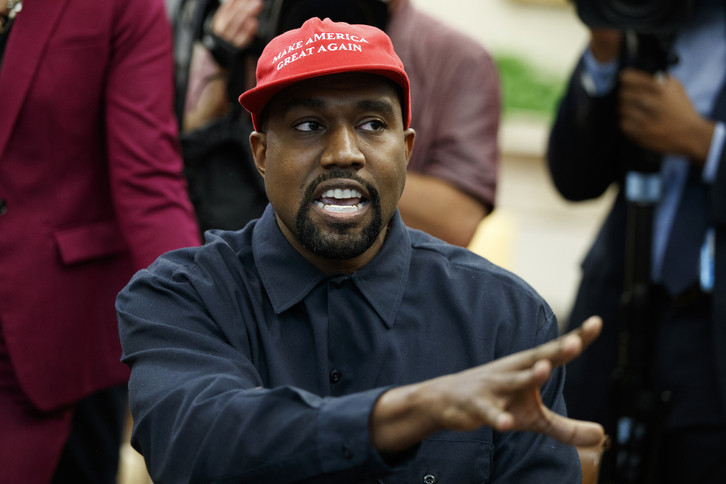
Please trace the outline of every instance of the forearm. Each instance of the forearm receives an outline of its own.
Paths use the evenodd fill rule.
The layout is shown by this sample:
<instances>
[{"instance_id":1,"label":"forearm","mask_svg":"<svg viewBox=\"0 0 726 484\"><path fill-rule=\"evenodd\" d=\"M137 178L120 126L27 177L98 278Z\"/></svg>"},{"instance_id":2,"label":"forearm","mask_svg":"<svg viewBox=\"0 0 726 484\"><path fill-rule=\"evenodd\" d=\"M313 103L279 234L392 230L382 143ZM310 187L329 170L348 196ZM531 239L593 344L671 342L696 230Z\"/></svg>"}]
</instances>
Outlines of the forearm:
<instances>
[{"instance_id":1,"label":"forearm","mask_svg":"<svg viewBox=\"0 0 726 484\"><path fill-rule=\"evenodd\" d=\"M382 454L400 452L417 444L430 434L438 430L438 426L423 410L425 405L421 398L420 384L414 384L392 389L384 393L377 401L371 414L370 425L371 444Z\"/></svg>"},{"instance_id":2,"label":"forearm","mask_svg":"<svg viewBox=\"0 0 726 484\"><path fill-rule=\"evenodd\" d=\"M371 447L367 434L367 420L375 393L354 395L333 399L324 399L294 387L260 388L222 387L218 378L211 377L193 384L182 384L175 390L140 401L138 394L132 403L135 421L134 440L146 458L150 474L157 482L212 482L233 477L240 482L291 483L313 478L316 482L327 482L329 476L338 476L330 482L352 482L358 474L384 475L389 470L377 452Z\"/></svg>"},{"instance_id":3,"label":"forearm","mask_svg":"<svg viewBox=\"0 0 726 484\"><path fill-rule=\"evenodd\" d=\"M617 104L616 93L613 92L602 97L593 98L583 88L581 78L583 66L582 61L573 74L567 91L560 103L555 121L551 130L547 150L547 161L553 181L557 189L566 199L576 201L597 198L614 182L619 180L623 173L624 160L620 151L623 139L618 130Z\"/></svg>"},{"instance_id":4,"label":"forearm","mask_svg":"<svg viewBox=\"0 0 726 484\"><path fill-rule=\"evenodd\" d=\"M185 110L181 129L186 132L194 130L227 113L229 108L229 103L227 97L227 82L228 72L216 62L204 45L198 42L194 44L192 51L192 58L190 68L190 77L185 99Z\"/></svg>"},{"instance_id":5,"label":"forearm","mask_svg":"<svg viewBox=\"0 0 726 484\"><path fill-rule=\"evenodd\" d=\"M488 213L488 209L479 201L445 181L434 177L408 172L405 190L399 202L400 213L405 223L410 227L422 230L455 245L468 246L481 221Z\"/></svg>"}]
</instances>

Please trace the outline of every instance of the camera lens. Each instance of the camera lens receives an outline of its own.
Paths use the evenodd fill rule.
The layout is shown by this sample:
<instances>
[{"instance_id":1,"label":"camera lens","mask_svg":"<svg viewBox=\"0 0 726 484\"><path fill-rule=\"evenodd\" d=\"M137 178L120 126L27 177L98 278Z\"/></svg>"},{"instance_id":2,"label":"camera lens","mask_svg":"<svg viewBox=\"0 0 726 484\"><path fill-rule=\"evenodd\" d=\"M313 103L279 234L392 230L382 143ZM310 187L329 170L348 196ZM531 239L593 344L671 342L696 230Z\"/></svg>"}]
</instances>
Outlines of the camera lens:
<instances>
[{"instance_id":1,"label":"camera lens","mask_svg":"<svg viewBox=\"0 0 726 484\"><path fill-rule=\"evenodd\" d=\"M640 33L673 33L682 25L692 13L696 0L574 0L579 15L586 25L593 27L617 28L623 30L631 30Z\"/></svg>"},{"instance_id":2,"label":"camera lens","mask_svg":"<svg viewBox=\"0 0 726 484\"><path fill-rule=\"evenodd\" d=\"M612 0L609 2L605 2L610 11L607 13L614 18L628 18L635 21L642 20L656 21L668 13L669 9L667 3L660 0Z\"/></svg>"}]
</instances>

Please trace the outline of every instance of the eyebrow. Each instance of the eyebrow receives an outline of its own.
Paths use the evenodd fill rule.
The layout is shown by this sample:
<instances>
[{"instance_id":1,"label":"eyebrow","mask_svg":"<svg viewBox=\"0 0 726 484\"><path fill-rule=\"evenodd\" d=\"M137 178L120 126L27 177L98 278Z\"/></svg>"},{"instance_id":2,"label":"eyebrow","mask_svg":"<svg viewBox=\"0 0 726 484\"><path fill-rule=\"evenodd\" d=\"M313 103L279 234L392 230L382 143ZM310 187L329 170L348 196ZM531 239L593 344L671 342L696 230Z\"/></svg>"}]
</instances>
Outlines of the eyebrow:
<instances>
[{"instance_id":1,"label":"eyebrow","mask_svg":"<svg viewBox=\"0 0 726 484\"><path fill-rule=\"evenodd\" d=\"M394 111L392 104L390 102L381 100L363 100L357 103L357 105L360 109L374 111L382 112L393 117Z\"/></svg>"},{"instance_id":2,"label":"eyebrow","mask_svg":"<svg viewBox=\"0 0 726 484\"><path fill-rule=\"evenodd\" d=\"M314 97L310 98L294 98L285 103L282 107L281 111L283 115L287 113L291 110L298 107L317 108L323 107L324 105L323 101L320 98Z\"/></svg>"}]
</instances>

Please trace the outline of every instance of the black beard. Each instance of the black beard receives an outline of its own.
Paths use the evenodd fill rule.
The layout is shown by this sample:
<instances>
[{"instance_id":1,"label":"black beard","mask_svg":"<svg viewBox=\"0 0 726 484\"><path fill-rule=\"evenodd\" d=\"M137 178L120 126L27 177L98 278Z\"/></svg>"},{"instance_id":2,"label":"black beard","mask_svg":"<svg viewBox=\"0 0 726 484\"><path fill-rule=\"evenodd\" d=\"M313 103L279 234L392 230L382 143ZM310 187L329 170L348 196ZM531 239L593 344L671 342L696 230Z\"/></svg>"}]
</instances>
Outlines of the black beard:
<instances>
[{"instance_id":1,"label":"black beard","mask_svg":"<svg viewBox=\"0 0 726 484\"><path fill-rule=\"evenodd\" d=\"M379 195L376 189L364 180L354 174L344 170L337 169L320 176L310 184L307 189L299 210L296 216L296 228L298 240L308 250L316 255L327 259L342 260L351 259L360 255L372 246L382 229L382 214ZM309 211L314 202L313 198L316 187L324 181L339 178L352 179L365 186L369 195L368 203L371 207L373 214L373 220L359 233L350 233L349 229L353 226L349 223L338 223L332 227L332 232L328 234L323 234L318 226L316 226L308 216Z\"/></svg>"}]
</instances>

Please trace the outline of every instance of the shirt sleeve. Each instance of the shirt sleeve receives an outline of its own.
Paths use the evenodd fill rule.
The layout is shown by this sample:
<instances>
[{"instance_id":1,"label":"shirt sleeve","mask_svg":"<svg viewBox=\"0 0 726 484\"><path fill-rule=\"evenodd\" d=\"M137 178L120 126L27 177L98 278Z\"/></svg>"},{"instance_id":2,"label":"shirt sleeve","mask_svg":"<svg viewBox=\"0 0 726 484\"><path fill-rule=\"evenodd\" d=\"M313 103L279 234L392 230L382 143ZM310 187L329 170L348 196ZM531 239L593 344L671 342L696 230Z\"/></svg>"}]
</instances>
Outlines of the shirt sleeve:
<instances>
[{"instance_id":1,"label":"shirt sleeve","mask_svg":"<svg viewBox=\"0 0 726 484\"><path fill-rule=\"evenodd\" d=\"M450 59L438 68L436 73L428 73L438 86L446 86L446 95L433 96L424 103L419 98L413 108L422 112L414 115L414 120L429 116L435 117L421 122L421 148L418 153L414 150L411 169L446 181L479 201L490 209L494 206L496 186L500 157L498 141L501 107L499 77L492 58L482 47L471 45L459 59L454 52L448 51Z\"/></svg>"},{"instance_id":2,"label":"shirt sleeve","mask_svg":"<svg viewBox=\"0 0 726 484\"><path fill-rule=\"evenodd\" d=\"M626 157L620 153L623 143L623 137L618 128L617 97L616 89L599 96L593 96L587 92L581 81L583 73L586 69L583 55L574 70L561 100L549 136L546 157L551 177L558 192L569 201L591 200L601 196L612 183L622 181L627 169Z\"/></svg>"},{"instance_id":3,"label":"shirt sleeve","mask_svg":"<svg viewBox=\"0 0 726 484\"><path fill-rule=\"evenodd\" d=\"M152 480L160 482L258 482L273 483L296 482L312 479L316 482L350 482L355 475L381 476L391 471L370 442L368 426L369 415L376 400L386 389L380 388L341 397L321 397L294 386L263 387L263 379L253 364L252 345L242 349L232 343L205 309L194 284L204 283L174 260L192 253L182 249L162 257L147 270L141 270L118 296L117 307L124 362L132 369L129 384L130 406L134 419L133 444L144 456ZM224 306L226 288L223 283L214 289L220 293L219 303ZM229 318L239 317L229 310Z\"/></svg>"},{"instance_id":4,"label":"shirt sleeve","mask_svg":"<svg viewBox=\"0 0 726 484\"><path fill-rule=\"evenodd\" d=\"M726 128L723 122L719 121L716 124L711 144L702 173L704 182L712 184L714 183L719 169L724 147L724 141L726 138Z\"/></svg>"},{"instance_id":5,"label":"shirt sleeve","mask_svg":"<svg viewBox=\"0 0 726 484\"><path fill-rule=\"evenodd\" d=\"M616 83L619 64L617 60L603 63L596 60L588 47L583 56L584 68L581 75L581 79L582 85L586 92L594 97L602 96L610 92Z\"/></svg>"},{"instance_id":6,"label":"shirt sleeve","mask_svg":"<svg viewBox=\"0 0 726 484\"><path fill-rule=\"evenodd\" d=\"M499 76L493 59L484 46L457 30L419 10L406 1L392 17L386 30L404 64L411 83L412 113L412 127L417 133L415 145L408 167L409 171L426 175L443 180L490 208L494 206L496 185L500 154L498 140L501 105ZM428 32L423 37L419 32Z\"/></svg>"}]
</instances>

